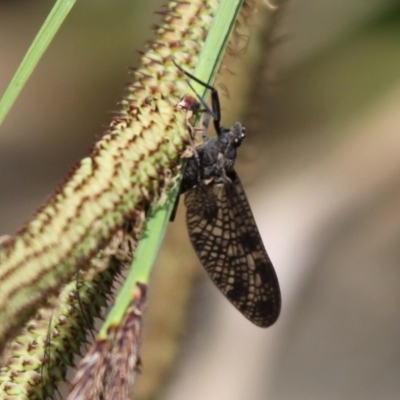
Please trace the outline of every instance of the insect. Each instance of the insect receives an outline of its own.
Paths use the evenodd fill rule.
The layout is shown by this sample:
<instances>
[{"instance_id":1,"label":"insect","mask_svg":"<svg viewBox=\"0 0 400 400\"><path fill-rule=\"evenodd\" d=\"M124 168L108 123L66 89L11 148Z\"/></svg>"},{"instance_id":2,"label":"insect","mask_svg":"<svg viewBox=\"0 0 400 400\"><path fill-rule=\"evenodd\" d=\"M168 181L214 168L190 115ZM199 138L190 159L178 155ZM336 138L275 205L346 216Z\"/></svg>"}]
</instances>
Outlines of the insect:
<instances>
[{"instance_id":1,"label":"insect","mask_svg":"<svg viewBox=\"0 0 400 400\"><path fill-rule=\"evenodd\" d=\"M187 72L178 66L188 77L211 91L212 109L196 94L206 111L203 124L206 130L212 116L217 137L209 137L203 134L203 142L194 149L195 156L189 159L182 179L181 194L185 193L185 203L187 210L186 220L190 240L199 259L214 283L233 305L247 318L257 326L267 327L275 323L280 313L281 299L279 283L273 266L265 249L240 179L234 169L237 152L246 135L245 127L237 121L229 130L220 125L221 116L219 96L216 89Z\"/></svg>"}]
</instances>

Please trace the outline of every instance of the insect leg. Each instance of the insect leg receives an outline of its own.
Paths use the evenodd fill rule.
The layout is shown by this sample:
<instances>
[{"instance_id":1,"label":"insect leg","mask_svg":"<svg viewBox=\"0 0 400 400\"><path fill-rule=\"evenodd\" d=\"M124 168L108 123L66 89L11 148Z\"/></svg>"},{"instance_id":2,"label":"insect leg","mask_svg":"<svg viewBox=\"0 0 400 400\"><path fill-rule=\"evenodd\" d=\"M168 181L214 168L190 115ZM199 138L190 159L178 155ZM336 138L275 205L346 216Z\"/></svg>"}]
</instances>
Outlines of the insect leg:
<instances>
[{"instance_id":1,"label":"insect leg","mask_svg":"<svg viewBox=\"0 0 400 400\"><path fill-rule=\"evenodd\" d=\"M213 123L216 131L219 136L221 132L220 119L221 121L221 110L218 91L212 86L207 83L202 81L190 73L185 70L173 61L176 67L180 70L187 76L204 87L210 90L211 92L212 112L204 101L193 88L189 82L189 85L192 89L198 98L201 103L208 111L212 115L213 119Z\"/></svg>"}]
</instances>

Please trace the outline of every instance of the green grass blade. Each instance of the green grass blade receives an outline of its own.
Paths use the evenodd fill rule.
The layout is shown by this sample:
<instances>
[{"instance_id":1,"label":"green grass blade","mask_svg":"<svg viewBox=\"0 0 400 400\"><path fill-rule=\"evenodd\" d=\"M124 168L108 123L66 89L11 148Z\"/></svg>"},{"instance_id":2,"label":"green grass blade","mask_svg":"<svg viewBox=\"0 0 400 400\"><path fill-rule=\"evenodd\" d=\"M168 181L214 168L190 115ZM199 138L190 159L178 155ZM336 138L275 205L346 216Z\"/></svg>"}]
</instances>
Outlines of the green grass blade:
<instances>
[{"instance_id":1,"label":"green grass blade","mask_svg":"<svg viewBox=\"0 0 400 400\"><path fill-rule=\"evenodd\" d=\"M15 74L0 101L0 125L1 125L12 106L37 65L68 14L77 0L57 0L57 1L50 13L46 19L36 37L28 50Z\"/></svg>"},{"instance_id":2,"label":"green grass blade","mask_svg":"<svg viewBox=\"0 0 400 400\"><path fill-rule=\"evenodd\" d=\"M179 194L179 184L169 193L169 199L165 205L161 206L154 206L152 211L147 219L146 226L143 236L138 245L135 256L126 280L116 299L115 303L100 331L98 338L106 338L110 326L118 326L121 322L132 300L132 295L137 284L140 283L148 284L149 278L161 246L176 198ZM196 77L207 82L212 82L214 79L220 64L238 15L242 6L243 0L223 0L220 5L204 46L201 53L194 73ZM205 93L204 88L202 86L198 93Z\"/></svg>"}]
</instances>

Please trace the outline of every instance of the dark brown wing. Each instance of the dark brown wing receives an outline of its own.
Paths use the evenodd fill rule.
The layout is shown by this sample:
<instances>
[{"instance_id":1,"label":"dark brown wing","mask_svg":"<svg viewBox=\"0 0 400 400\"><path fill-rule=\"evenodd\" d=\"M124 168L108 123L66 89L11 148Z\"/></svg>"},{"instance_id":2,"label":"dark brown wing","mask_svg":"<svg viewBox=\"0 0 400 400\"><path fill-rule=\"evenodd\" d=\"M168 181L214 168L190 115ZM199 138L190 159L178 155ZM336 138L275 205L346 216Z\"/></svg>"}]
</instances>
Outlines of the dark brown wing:
<instances>
[{"instance_id":1,"label":"dark brown wing","mask_svg":"<svg viewBox=\"0 0 400 400\"><path fill-rule=\"evenodd\" d=\"M280 312L281 302L279 285L275 271L265 249L244 191L240 181L235 172L231 172L229 176L232 181L221 184L200 185L190 190L185 196L185 202L187 209L187 227L192 244L201 262L213 281L222 292L241 313L256 325L263 327L268 327L276 321Z\"/></svg>"}]
</instances>

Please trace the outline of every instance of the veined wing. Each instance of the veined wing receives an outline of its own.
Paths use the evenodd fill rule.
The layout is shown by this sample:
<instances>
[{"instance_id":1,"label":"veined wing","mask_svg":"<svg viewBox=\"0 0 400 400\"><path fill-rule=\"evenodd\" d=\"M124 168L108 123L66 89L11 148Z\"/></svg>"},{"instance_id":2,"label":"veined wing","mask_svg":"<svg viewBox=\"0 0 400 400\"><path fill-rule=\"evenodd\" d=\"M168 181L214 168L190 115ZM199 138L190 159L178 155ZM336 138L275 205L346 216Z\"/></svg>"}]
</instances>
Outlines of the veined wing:
<instances>
[{"instance_id":1,"label":"veined wing","mask_svg":"<svg viewBox=\"0 0 400 400\"><path fill-rule=\"evenodd\" d=\"M263 327L268 327L276 321L280 312L281 302L279 285L275 271L265 249L246 196L240 181L236 173L232 171L229 175L231 181L220 184L199 185L188 192L185 197L185 202L187 209L187 227L192 244L201 262L213 281L222 292L241 313L256 325Z\"/></svg>"}]
</instances>

